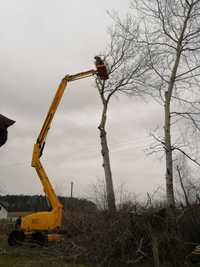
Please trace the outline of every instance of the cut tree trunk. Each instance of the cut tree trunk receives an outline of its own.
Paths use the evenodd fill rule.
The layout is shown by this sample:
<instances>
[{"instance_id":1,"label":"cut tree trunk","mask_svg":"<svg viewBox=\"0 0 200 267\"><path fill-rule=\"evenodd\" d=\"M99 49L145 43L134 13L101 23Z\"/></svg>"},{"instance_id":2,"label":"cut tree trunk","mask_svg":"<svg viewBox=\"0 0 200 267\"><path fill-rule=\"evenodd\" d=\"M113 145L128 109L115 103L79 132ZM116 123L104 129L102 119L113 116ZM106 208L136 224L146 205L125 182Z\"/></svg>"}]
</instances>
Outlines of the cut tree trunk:
<instances>
[{"instance_id":1,"label":"cut tree trunk","mask_svg":"<svg viewBox=\"0 0 200 267\"><path fill-rule=\"evenodd\" d=\"M101 120L100 124L98 128L100 132L101 146L101 152L103 160L103 165L102 165L104 169L105 179L106 185L106 189L107 203L109 211L114 212L116 211L115 196L114 192L112 176L110 160L109 151L107 141L107 134L105 128L107 116L107 103L102 95L103 112L102 110L102 113Z\"/></svg>"},{"instance_id":2,"label":"cut tree trunk","mask_svg":"<svg viewBox=\"0 0 200 267\"><path fill-rule=\"evenodd\" d=\"M100 126L99 128L100 132L101 144L101 152L103 160L103 165L102 165L104 169L106 186L107 198L108 209L111 211L116 211L115 198L115 196L113 186L112 175L110 163L109 151L107 143L107 138L105 129L102 129Z\"/></svg>"}]
</instances>

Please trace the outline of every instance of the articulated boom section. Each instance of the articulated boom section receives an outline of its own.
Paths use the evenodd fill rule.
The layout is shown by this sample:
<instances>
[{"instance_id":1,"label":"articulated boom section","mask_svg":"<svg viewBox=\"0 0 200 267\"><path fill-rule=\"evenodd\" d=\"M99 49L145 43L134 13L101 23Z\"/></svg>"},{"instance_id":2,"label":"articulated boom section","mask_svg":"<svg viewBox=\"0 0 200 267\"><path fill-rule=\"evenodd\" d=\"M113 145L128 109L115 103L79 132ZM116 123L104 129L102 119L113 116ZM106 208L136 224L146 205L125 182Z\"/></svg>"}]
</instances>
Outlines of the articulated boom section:
<instances>
[{"instance_id":1,"label":"articulated boom section","mask_svg":"<svg viewBox=\"0 0 200 267\"><path fill-rule=\"evenodd\" d=\"M24 232L31 231L42 231L46 230L50 231L55 230L53 229L59 230L60 227L62 222L62 205L56 195L54 191L42 165L39 159L40 151L38 144L35 144L34 146L32 162L32 166L35 167L37 173L43 186L44 191L50 202L52 207L52 211L37 212L22 218L21 227L21 228Z\"/></svg>"}]
</instances>

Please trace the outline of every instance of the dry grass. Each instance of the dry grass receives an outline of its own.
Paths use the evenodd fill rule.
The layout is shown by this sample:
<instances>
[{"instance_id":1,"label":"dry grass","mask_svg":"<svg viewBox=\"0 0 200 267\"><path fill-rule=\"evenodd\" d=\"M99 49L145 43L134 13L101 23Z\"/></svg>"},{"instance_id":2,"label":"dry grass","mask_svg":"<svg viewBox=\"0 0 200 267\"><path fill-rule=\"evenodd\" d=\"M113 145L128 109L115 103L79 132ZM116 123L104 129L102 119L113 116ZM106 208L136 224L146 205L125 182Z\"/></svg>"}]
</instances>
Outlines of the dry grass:
<instances>
[{"instance_id":1,"label":"dry grass","mask_svg":"<svg viewBox=\"0 0 200 267\"><path fill-rule=\"evenodd\" d=\"M0 267L48 267L85 267L85 266L68 262L62 257L59 255L54 254L56 253L51 253L52 248L47 249L43 248L37 248L25 247L23 246L14 248L7 245L6 236L1 235L0 238Z\"/></svg>"}]
</instances>

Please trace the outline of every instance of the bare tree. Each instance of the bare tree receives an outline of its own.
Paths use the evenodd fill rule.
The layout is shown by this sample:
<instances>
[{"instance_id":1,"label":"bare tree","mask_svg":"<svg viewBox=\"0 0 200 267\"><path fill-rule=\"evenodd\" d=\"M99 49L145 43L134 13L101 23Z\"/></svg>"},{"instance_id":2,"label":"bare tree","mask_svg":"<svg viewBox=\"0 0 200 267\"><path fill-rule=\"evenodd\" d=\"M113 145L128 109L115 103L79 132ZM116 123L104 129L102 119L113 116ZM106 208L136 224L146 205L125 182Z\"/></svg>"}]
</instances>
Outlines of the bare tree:
<instances>
[{"instance_id":1,"label":"bare tree","mask_svg":"<svg viewBox=\"0 0 200 267\"><path fill-rule=\"evenodd\" d=\"M107 208L107 199L106 188L105 179L103 178L98 178L98 179L95 184L92 184L91 186L90 193L90 197L93 202L97 205L98 209L102 210L106 210Z\"/></svg>"},{"instance_id":2,"label":"bare tree","mask_svg":"<svg viewBox=\"0 0 200 267\"><path fill-rule=\"evenodd\" d=\"M173 182L173 152L178 151L184 154L194 162L198 164L198 161L185 151L176 134L172 140L172 132L175 128L176 122L184 119L189 120L199 132L199 123L196 117L200 114L199 103L200 57L199 58L200 47L200 0L154 0L150 1L140 0L132 0L133 15L128 27L119 21L118 24L131 39L133 21L136 17L140 23L140 36L138 43L142 46L144 45L148 52L148 62L150 70L143 75L143 79L139 81L142 85L149 89L149 93L164 107L164 137L154 136L165 151L166 171L166 193L168 209L172 211L175 205Z\"/></svg>"},{"instance_id":3,"label":"bare tree","mask_svg":"<svg viewBox=\"0 0 200 267\"><path fill-rule=\"evenodd\" d=\"M190 208L194 204L199 204L199 172L198 167L196 168L191 168L191 163L185 155L181 154L176 160L176 164L174 164L175 175L176 189L177 201L179 202L188 208Z\"/></svg>"},{"instance_id":4,"label":"bare tree","mask_svg":"<svg viewBox=\"0 0 200 267\"><path fill-rule=\"evenodd\" d=\"M98 128L100 132L101 146L101 152L103 160L103 165L105 176L106 187L108 208L111 212L116 210L115 197L113 186L113 183L111 167L109 151L106 128L108 107L112 96L118 93L131 93L138 96L143 94L141 86L139 90L138 84L140 76L145 72L146 68L146 59L143 52L136 46L139 32L137 26L134 26L134 29L132 33L131 39L129 39L127 33L121 30L119 26L117 25L109 31L110 42L108 46L107 50L104 54L104 58L109 64L109 80L105 81L98 79L96 80L96 84L102 104L102 110L100 122ZM129 23L129 18L126 19L125 25Z\"/></svg>"}]
</instances>

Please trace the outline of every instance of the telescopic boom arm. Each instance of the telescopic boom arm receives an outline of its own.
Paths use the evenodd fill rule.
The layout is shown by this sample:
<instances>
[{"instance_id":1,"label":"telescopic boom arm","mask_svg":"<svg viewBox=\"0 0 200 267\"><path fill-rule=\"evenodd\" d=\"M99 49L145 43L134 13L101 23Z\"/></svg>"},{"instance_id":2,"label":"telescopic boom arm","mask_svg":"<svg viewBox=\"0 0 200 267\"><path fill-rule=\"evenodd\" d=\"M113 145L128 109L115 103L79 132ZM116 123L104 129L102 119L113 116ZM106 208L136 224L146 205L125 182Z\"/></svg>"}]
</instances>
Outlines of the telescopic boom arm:
<instances>
[{"instance_id":1,"label":"telescopic boom arm","mask_svg":"<svg viewBox=\"0 0 200 267\"><path fill-rule=\"evenodd\" d=\"M68 75L63 78L59 86L52 102L36 142L34 145L32 159L32 167L35 168L38 175L43 186L44 191L51 205L52 209L50 212L37 212L22 218L22 222L21 227L23 231L42 230L51 230L56 228L60 228L61 224L62 216L62 205L59 200L53 188L43 167L40 161L45 144L45 141L53 119L62 97L68 82L86 78L91 76L96 75L102 80L108 80L108 74L106 66L100 57L95 57L96 70L91 70L75 74L76 75Z\"/></svg>"}]
</instances>

